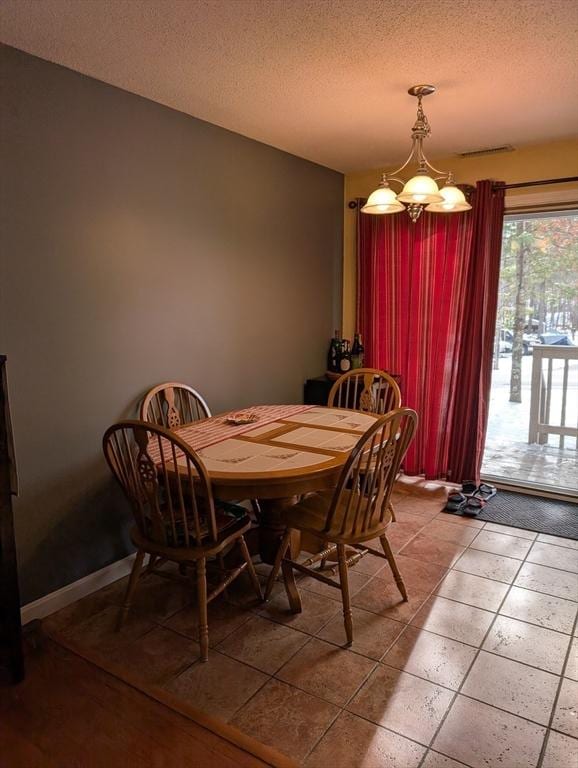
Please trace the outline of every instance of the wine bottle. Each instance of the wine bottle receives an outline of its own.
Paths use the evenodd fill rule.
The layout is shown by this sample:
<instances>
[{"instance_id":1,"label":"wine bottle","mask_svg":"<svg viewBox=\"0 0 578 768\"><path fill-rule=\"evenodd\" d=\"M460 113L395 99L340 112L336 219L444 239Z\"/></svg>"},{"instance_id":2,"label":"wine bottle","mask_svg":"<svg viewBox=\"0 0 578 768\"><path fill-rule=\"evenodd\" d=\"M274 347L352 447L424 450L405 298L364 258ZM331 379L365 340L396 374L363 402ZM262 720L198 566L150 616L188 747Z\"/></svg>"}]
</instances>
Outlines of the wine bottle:
<instances>
[{"instance_id":1,"label":"wine bottle","mask_svg":"<svg viewBox=\"0 0 578 768\"><path fill-rule=\"evenodd\" d=\"M350 344L349 340L342 340L342 349L341 354L339 360L339 369L341 373L347 373L351 368L352 361L351 357Z\"/></svg>"},{"instance_id":2,"label":"wine bottle","mask_svg":"<svg viewBox=\"0 0 578 768\"><path fill-rule=\"evenodd\" d=\"M340 335L340 331L337 329L334 336L331 341L328 353L327 364L327 370L333 372L339 372L339 362L341 342Z\"/></svg>"},{"instance_id":3,"label":"wine bottle","mask_svg":"<svg viewBox=\"0 0 578 768\"><path fill-rule=\"evenodd\" d=\"M359 334L355 332L354 339L351 351L351 365L352 369L356 369L361 367L359 352Z\"/></svg>"},{"instance_id":4,"label":"wine bottle","mask_svg":"<svg viewBox=\"0 0 578 768\"><path fill-rule=\"evenodd\" d=\"M363 368L365 364L365 352L364 347L362 343L361 334L359 334L359 351L360 367Z\"/></svg>"},{"instance_id":5,"label":"wine bottle","mask_svg":"<svg viewBox=\"0 0 578 768\"><path fill-rule=\"evenodd\" d=\"M352 368L362 368L364 364L364 348L361 341L361 337L359 333L356 333L354 337L354 341L351 352L351 360Z\"/></svg>"}]
</instances>

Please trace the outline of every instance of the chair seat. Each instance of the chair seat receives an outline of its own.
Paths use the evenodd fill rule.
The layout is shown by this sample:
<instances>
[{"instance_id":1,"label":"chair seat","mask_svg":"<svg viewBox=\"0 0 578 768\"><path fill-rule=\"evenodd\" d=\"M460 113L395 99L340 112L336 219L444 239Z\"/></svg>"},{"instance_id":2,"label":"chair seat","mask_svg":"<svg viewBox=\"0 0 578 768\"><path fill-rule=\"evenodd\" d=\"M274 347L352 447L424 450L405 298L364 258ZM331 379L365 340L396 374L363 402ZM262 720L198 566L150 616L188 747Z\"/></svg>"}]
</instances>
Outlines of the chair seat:
<instances>
[{"instance_id":1,"label":"chair seat","mask_svg":"<svg viewBox=\"0 0 578 768\"><path fill-rule=\"evenodd\" d=\"M356 537L346 530L343 535L339 535L352 491L347 490L342 493L341 501L334 515L332 526L333 533L325 530L328 510L332 502L334 491L325 491L312 494L308 496L299 503L285 510L284 519L287 527L307 532L331 542L355 543L370 540L381 534L389 526L389 519L364 530L363 534ZM351 504L357 504L356 500L352 500Z\"/></svg>"},{"instance_id":2,"label":"chair seat","mask_svg":"<svg viewBox=\"0 0 578 768\"><path fill-rule=\"evenodd\" d=\"M149 538L143 538L135 527L131 532L131 537L136 546L146 545L148 549L154 548L160 555L169 550L172 555L179 552L182 558L188 559L195 556L203 556L212 551L221 549L226 540L235 534L250 527L251 521L246 509L238 505L215 500L215 518L217 529L217 543L209 540L199 546L193 543L186 547L185 531L183 521L177 521L175 526L176 540L173 539L172 530L167 526L168 540L167 545ZM207 523L203 522L201 526L201 535L205 538L209 533ZM192 520L189 528L190 532L194 530Z\"/></svg>"}]
</instances>

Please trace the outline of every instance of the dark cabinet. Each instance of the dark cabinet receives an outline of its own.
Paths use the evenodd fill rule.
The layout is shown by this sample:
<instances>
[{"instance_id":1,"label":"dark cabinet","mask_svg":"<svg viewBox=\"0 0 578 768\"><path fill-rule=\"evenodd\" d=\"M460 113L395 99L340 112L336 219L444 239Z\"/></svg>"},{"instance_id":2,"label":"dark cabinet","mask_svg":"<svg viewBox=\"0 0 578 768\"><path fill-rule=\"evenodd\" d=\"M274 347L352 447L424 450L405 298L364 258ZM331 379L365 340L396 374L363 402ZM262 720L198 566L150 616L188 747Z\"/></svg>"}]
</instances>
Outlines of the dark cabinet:
<instances>
[{"instance_id":1,"label":"dark cabinet","mask_svg":"<svg viewBox=\"0 0 578 768\"><path fill-rule=\"evenodd\" d=\"M334 382L324 376L306 380L304 387L304 404L309 405L319 405L326 406L328 400L329 392Z\"/></svg>"},{"instance_id":2,"label":"dark cabinet","mask_svg":"<svg viewBox=\"0 0 578 768\"><path fill-rule=\"evenodd\" d=\"M6 357L0 354L0 668L7 671L12 682L17 683L23 678L24 674L19 592L12 503L12 498L17 491L16 467L13 447L6 376Z\"/></svg>"}]
</instances>

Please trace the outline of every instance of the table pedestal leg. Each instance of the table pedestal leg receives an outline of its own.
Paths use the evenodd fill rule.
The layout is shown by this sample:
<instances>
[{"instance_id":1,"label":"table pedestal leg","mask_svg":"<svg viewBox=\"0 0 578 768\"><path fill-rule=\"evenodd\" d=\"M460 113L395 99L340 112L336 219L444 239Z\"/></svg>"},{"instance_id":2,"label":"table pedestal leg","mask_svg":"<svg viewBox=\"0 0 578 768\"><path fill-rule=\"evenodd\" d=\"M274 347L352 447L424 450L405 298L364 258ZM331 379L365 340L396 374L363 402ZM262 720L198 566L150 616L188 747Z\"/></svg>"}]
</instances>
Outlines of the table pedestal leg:
<instances>
[{"instance_id":1,"label":"table pedestal leg","mask_svg":"<svg viewBox=\"0 0 578 768\"><path fill-rule=\"evenodd\" d=\"M265 500L260 500L261 512L261 518L258 533L258 551L263 562L273 566L278 548L286 529L283 516L284 510L298 502L300 497L294 496L286 498ZM314 536L294 530L290 545L290 557L296 559L302 550L315 554L323 548L323 541Z\"/></svg>"},{"instance_id":2,"label":"table pedestal leg","mask_svg":"<svg viewBox=\"0 0 578 768\"><path fill-rule=\"evenodd\" d=\"M273 565L282 538L286 529L283 517L284 510L298 502L298 496L278 499L260 499L261 517L259 529L259 552L262 562ZM300 550L300 533L295 532L291 542L291 556L297 556Z\"/></svg>"}]
</instances>

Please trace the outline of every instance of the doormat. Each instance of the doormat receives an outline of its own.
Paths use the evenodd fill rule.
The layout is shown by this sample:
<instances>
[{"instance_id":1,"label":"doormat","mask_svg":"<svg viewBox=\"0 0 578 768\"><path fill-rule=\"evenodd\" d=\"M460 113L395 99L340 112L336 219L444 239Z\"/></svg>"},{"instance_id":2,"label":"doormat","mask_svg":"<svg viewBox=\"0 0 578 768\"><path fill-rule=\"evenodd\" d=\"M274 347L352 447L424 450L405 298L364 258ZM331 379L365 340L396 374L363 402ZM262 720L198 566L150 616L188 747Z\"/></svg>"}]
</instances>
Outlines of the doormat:
<instances>
[{"instance_id":1,"label":"doormat","mask_svg":"<svg viewBox=\"0 0 578 768\"><path fill-rule=\"evenodd\" d=\"M574 539L578 539L578 504L570 502L517 493L498 489L497 493L475 518L479 520L512 526L550 535Z\"/></svg>"}]
</instances>

